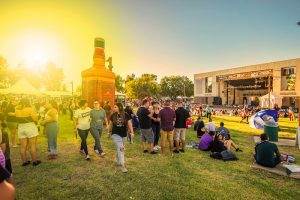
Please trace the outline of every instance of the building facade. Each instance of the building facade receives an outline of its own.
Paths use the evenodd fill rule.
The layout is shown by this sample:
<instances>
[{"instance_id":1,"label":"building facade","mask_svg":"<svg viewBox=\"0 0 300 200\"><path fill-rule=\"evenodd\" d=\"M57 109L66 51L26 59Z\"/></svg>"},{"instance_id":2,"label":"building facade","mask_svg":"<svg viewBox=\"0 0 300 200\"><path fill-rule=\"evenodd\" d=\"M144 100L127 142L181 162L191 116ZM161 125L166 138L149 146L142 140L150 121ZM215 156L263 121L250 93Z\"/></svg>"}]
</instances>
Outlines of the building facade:
<instances>
[{"instance_id":1,"label":"building facade","mask_svg":"<svg viewBox=\"0 0 300 200\"><path fill-rule=\"evenodd\" d=\"M195 102L206 104L221 105L259 105L259 97L263 96L271 92L274 95L280 97L279 106L288 106L299 107L297 100L300 96L300 58L254 65L253 65L209 72L196 74L194 76L194 96Z\"/></svg>"}]
</instances>

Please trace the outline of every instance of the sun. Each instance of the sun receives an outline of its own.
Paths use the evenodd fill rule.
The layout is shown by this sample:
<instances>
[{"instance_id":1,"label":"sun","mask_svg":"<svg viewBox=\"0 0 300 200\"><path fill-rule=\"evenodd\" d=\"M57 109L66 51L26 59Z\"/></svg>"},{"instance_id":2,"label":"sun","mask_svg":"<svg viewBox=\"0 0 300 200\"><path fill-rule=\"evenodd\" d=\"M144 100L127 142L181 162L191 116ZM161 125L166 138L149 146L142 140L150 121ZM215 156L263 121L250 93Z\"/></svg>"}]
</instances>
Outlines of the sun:
<instances>
[{"instance_id":1,"label":"sun","mask_svg":"<svg viewBox=\"0 0 300 200\"><path fill-rule=\"evenodd\" d=\"M55 37L48 33L36 31L32 31L28 33L23 35L22 36L19 43L21 52L22 60L24 61L25 67L35 71L40 70L42 70L46 63L49 62L56 62L58 57L59 51L59 43L58 38Z\"/></svg>"}]
</instances>

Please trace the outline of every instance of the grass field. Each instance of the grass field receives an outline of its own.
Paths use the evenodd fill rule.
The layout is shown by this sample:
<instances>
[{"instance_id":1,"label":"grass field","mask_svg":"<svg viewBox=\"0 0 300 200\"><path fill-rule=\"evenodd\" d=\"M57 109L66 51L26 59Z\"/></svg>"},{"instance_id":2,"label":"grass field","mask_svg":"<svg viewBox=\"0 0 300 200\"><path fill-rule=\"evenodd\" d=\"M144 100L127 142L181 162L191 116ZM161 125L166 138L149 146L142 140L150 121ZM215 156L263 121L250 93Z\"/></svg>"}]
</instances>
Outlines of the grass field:
<instances>
[{"instance_id":1,"label":"grass field","mask_svg":"<svg viewBox=\"0 0 300 200\"><path fill-rule=\"evenodd\" d=\"M91 162L85 161L79 153L79 140L74 137L73 126L67 116L61 116L60 120L61 130L58 141L59 151L59 158L54 161L47 161L46 139L43 135L39 135L39 154L43 163L36 167L29 166L25 167L20 166L21 161L17 148L12 150L12 160L17 191L17 199L23 200L30 199L34 200L41 199L57 200L61 199L180 199L298 199L300 195L300 181L287 178L256 170L250 168L254 144L251 135L261 133L252 129L246 124L238 124L239 118L229 117L217 117L213 119L217 125L221 119L232 132L232 138L242 148L243 152L237 154L240 160L233 162L225 162L211 159L208 152L200 152L196 150L190 149L184 154L169 156L143 154L140 149L139 136L136 135L134 144L126 144L126 160L129 172L125 175L118 171L114 162L115 153L113 143L106 135L102 135L102 143L107 154L104 158L98 158L92 150L93 142L91 135L88 142L92 160ZM280 123L283 132L281 136L294 138L296 123L290 123L283 119ZM288 152L294 154L297 160L300 161L300 151L293 147L279 149L283 152ZM196 140L195 133L190 129L187 137L188 141Z\"/></svg>"}]
</instances>

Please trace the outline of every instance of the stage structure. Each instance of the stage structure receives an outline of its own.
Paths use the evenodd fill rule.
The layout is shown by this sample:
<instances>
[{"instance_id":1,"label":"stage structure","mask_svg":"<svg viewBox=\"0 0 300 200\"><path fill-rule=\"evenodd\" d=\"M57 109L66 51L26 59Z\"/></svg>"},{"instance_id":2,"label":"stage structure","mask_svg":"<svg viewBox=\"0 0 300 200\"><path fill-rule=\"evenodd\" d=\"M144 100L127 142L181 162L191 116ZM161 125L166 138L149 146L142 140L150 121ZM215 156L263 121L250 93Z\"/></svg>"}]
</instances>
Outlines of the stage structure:
<instances>
[{"instance_id":1,"label":"stage structure","mask_svg":"<svg viewBox=\"0 0 300 200\"><path fill-rule=\"evenodd\" d=\"M278 102L278 106L299 108L300 105L296 101L300 96L300 58L287 60L265 63L222 70L195 74L194 77L194 98L195 102L206 104L223 105L259 105L260 97L267 95L273 95L282 99ZM268 102L265 107L271 107L271 101Z\"/></svg>"}]
</instances>

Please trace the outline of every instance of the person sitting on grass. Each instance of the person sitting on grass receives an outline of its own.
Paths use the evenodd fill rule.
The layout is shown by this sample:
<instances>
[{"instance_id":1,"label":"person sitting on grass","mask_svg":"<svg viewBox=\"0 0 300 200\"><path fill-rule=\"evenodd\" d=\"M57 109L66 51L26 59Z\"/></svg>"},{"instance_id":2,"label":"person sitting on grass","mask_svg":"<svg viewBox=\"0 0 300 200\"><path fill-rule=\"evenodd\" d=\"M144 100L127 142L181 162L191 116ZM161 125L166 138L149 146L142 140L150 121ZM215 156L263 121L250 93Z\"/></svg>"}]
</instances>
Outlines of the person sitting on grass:
<instances>
[{"instance_id":1,"label":"person sitting on grass","mask_svg":"<svg viewBox=\"0 0 300 200\"><path fill-rule=\"evenodd\" d=\"M212 122L212 118L209 118L209 122L207 123L206 128L209 132L211 131L215 132L216 130L216 125Z\"/></svg>"},{"instance_id":2,"label":"person sitting on grass","mask_svg":"<svg viewBox=\"0 0 300 200\"><path fill-rule=\"evenodd\" d=\"M205 132L200 139L198 147L198 149L205 151L207 151L211 150L213 139L215 132L211 131L209 132Z\"/></svg>"},{"instance_id":3,"label":"person sitting on grass","mask_svg":"<svg viewBox=\"0 0 300 200\"><path fill-rule=\"evenodd\" d=\"M224 137L220 134L216 134L213 141L211 145L211 152L216 152L221 153L223 151L227 150L227 149L224 143Z\"/></svg>"},{"instance_id":4,"label":"person sitting on grass","mask_svg":"<svg viewBox=\"0 0 300 200\"><path fill-rule=\"evenodd\" d=\"M272 168L274 167L281 162L281 156L277 147L277 145L268 141L268 137L266 133L260 135L261 142L255 145L255 153L254 157L256 161L257 164L267 167L271 167Z\"/></svg>"},{"instance_id":5,"label":"person sitting on grass","mask_svg":"<svg viewBox=\"0 0 300 200\"><path fill-rule=\"evenodd\" d=\"M235 149L237 151L241 151L243 150L239 149L237 145L232 141L229 130L225 127L224 128L224 123L222 122L221 121L220 126L217 130L218 133L222 135L224 139L224 143L228 150L232 149L231 148L231 147Z\"/></svg>"}]
</instances>

